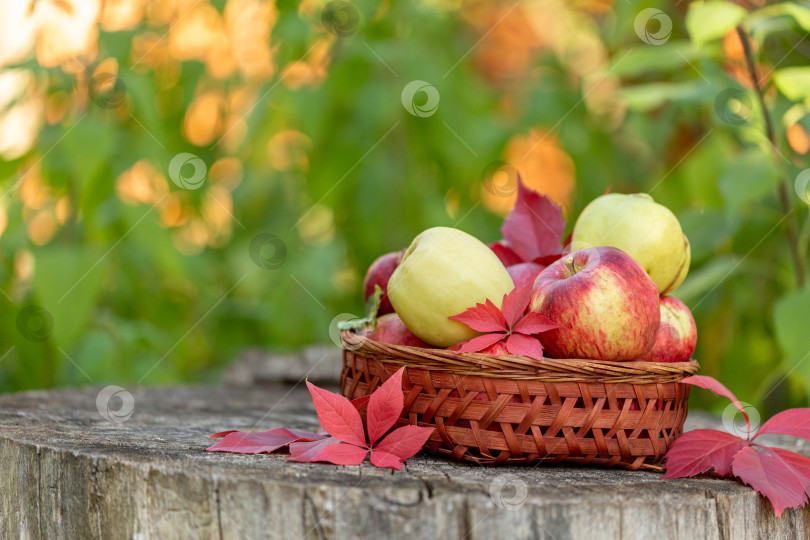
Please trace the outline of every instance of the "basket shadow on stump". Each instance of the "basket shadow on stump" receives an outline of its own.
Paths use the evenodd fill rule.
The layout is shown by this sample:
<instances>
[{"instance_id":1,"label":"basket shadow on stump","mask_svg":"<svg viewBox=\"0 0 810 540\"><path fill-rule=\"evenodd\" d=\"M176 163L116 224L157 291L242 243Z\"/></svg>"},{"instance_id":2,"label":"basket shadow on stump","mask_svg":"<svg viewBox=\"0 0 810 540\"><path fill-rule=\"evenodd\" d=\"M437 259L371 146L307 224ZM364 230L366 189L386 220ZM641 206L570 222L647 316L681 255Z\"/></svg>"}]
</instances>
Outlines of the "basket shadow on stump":
<instances>
[{"instance_id":1,"label":"basket shadow on stump","mask_svg":"<svg viewBox=\"0 0 810 540\"><path fill-rule=\"evenodd\" d=\"M540 462L590 464L631 469L662 470L658 465L674 439L681 434L688 407L689 386L677 382L698 371L699 365L696 361L664 364L656 363L545 359L540 361L514 356L500 356L435 349L424 349L380 343L344 330L342 334L344 350L340 387L344 397L354 399L370 394L402 366L407 367L403 381L405 407L397 425L415 424L437 428L423 449L432 453L481 464L524 464Z\"/></svg>"}]
</instances>

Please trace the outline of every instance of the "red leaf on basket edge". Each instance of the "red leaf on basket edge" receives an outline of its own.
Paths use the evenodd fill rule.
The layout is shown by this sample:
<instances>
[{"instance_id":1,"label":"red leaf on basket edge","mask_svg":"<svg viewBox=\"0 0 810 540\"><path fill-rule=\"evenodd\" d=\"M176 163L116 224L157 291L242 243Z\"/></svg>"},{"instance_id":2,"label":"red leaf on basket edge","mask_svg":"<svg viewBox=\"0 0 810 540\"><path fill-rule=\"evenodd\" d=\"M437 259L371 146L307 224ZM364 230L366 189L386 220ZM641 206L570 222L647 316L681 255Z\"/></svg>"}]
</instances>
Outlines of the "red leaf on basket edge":
<instances>
[{"instance_id":1,"label":"red leaf on basket edge","mask_svg":"<svg viewBox=\"0 0 810 540\"><path fill-rule=\"evenodd\" d=\"M486 304L479 303L460 314L449 317L449 319L464 323L472 329L481 332L489 332L453 346L451 350L464 353L479 352L501 341L505 341L509 354L525 356L539 360L543 358L541 342L534 336L539 333L556 328L559 326L543 315L531 312L526 313L531 298L532 284L513 290L504 296L501 310L487 298Z\"/></svg>"},{"instance_id":2,"label":"red leaf on basket edge","mask_svg":"<svg viewBox=\"0 0 810 540\"><path fill-rule=\"evenodd\" d=\"M804 506L810 495L810 458L784 449L767 447L752 441L762 434L782 434L810 439L810 408L799 408L780 412L772 417L751 437L750 428L746 439L720 430L701 429L684 433L675 440L666 455L665 474L661 479L668 479L692 476L712 470L719 475L733 475L769 499L778 518L786 508ZM711 390L717 394L729 398L748 423L748 417L734 394L718 381L708 376L691 376L680 381Z\"/></svg>"},{"instance_id":3,"label":"red leaf on basket edge","mask_svg":"<svg viewBox=\"0 0 810 540\"><path fill-rule=\"evenodd\" d=\"M433 432L435 428L407 425L390 431L399 418L404 406L404 394L402 388L402 379L405 368L401 368L371 394L351 401L342 396L327 391L307 382L322 428L333 436L329 437L309 432L279 428L260 433L246 433L235 431L220 432L214 435L226 438L206 450L241 453L252 453L269 452L288 447L290 452L287 461L304 462L326 462L338 465L359 465L370 454L371 465L399 470L404 462L418 452ZM358 411L366 406L368 440ZM382 437L382 441L375 446L375 442Z\"/></svg>"},{"instance_id":4,"label":"red leaf on basket edge","mask_svg":"<svg viewBox=\"0 0 810 540\"><path fill-rule=\"evenodd\" d=\"M562 242L565 225L565 221L562 216L562 209L548 197L540 194L527 187L519 177L518 182L518 193L515 205L504 221L501 230L503 237L508 243L510 249L525 261L534 261L538 259L543 259L543 264L549 264L558 258L562 253ZM551 257L551 261L545 262Z\"/></svg>"},{"instance_id":5,"label":"red leaf on basket edge","mask_svg":"<svg viewBox=\"0 0 810 540\"><path fill-rule=\"evenodd\" d=\"M325 438L324 436L315 433L297 430L291 430L281 427L257 433L233 431L217 433L211 437L225 434L220 441L206 449L207 451L249 454L270 453L285 447L295 442L304 441L313 441Z\"/></svg>"},{"instance_id":6,"label":"red leaf on basket edge","mask_svg":"<svg viewBox=\"0 0 810 540\"><path fill-rule=\"evenodd\" d=\"M733 393L721 383L712 377L696 375L687 377L680 381L681 383L694 385L711 391L720 396L730 399L732 403L744 417L750 437L750 422L747 414L739 401Z\"/></svg>"}]
</instances>

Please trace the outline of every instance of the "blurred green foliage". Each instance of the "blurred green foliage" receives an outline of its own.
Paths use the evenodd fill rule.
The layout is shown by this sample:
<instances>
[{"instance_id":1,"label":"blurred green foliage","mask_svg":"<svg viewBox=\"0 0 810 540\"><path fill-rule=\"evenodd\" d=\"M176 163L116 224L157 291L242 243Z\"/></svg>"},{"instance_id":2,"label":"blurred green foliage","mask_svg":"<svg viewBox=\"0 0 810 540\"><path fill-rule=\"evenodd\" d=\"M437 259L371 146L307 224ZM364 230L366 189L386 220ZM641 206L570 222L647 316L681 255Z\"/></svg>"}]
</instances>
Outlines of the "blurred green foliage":
<instances>
[{"instance_id":1,"label":"blurred green foliage","mask_svg":"<svg viewBox=\"0 0 810 540\"><path fill-rule=\"evenodd\" d=\"M525 5L440 2L370 2L352 2L359 16L356 28L335 37L321 19L323 4L278 2L270 36L274 74L257 81L237 72L225 78L212 76L210 65L198 60L138 60L137 39L172 32L173 24L154 25L146 18L127 30L100 32L97 57L78 71L42 66L30 58L8 69L32 71L47 93L66 102L64 115L43 125L30 152L0 164L8 223L2 236L0 347L0 391L69 384L210 381L245 347L290 348L328 340L329 323L339 313L363 311L360 288L366 267L380 254L405 247L418 232L433 225L457 226L488 242L499 238L500 217L482 189L482 173L489 164L515 156L514 143L535 129L565 160L529 156L547 176L535 182L565 182L564 163L570 163L575 188L566 208L570 223L587 202L605 191L648 192L677 213L693 246L692 272L676 294L692 308L699 327L698 357L706 374L716 376L746 401L777 408L806 403L810 384L810 289L798 290L787 231L789 221L798 224L800 252L807 266L810 219L793 181L808 164L803 140L810 129L809 6L787 2L751 11L720 1L686 4L617 2L613 5ZM199 156L213 174L216 161L236 158L244 171L239 183L211 204L212 177L199 190L185 191L168 178L169 162L181 151ZM161 199L124 200L122 175L144 160L163 177L163 193L176 194L187 217L209 232L202 242L189 222L171 221ZM778 141L772 152L734 28L740 22L749 29ZM218 117L214 137L195 137L194 105L206 91L223 96L218 108L245 91L247 104ZM89 83L101 61L115 58L126 101L120 108L96 106ZM427 81L441 98L436 113L419 118L401 105L401 90L412 80ZM23 193L30 175L38 175L59 220L49 236ZM263 268L250 257L250 242L261 233L282 239L287 255L278 268ZM323 70L298 85L291 67L298 61ZM791 209L786 215L777 198L777 184L786 182ZM18 316L29 304L43 307L44 314ZM158 39L149 55L165 49L171 37ZM696 391L696 403L713 406L712 399ZM38 324L44 324L47 339L37 340ZM274 137L287 130L297 133L280 141ZM210 214L217 205L233 215ZM222 1L212 3L218 12L228 9Z\"/></svg>"}]
</instances>

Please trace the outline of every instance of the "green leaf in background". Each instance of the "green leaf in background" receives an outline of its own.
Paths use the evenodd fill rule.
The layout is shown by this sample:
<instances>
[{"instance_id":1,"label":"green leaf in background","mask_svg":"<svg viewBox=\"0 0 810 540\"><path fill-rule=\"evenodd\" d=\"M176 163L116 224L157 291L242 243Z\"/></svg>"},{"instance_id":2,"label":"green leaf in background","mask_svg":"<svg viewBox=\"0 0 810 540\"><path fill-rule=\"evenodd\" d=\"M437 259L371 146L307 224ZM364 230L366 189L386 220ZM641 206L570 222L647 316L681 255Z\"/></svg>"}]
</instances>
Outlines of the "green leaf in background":
<instances>
[{"instance_id":1,"label":"green leaf in background","mask_svg":"<svg viewBox=\"0 0 810 540\"><path fill-rule=\"evenodd\" d=\"M669 102L683 103L698 102L715 97L716 91L712 86L701 81L689 81L677 83L653 83L624 87L619 92L619 96L630 109L641 112L649 111Z\"/></svg>"},{"instance_id":2,"label":"green leaf in background","mask_svg":"<svg viewBox=\"0 0 810 540\"><path fill-rule=\"evenodd\" d=\"M59 346L66 348L71 345L86 327L102 285L103 262L97 265L103 255L103 251L85 246L82 250L73 249L69 246L46 246L35 251L36 267L33 280L39 304L53 317L53 329L52 338Z\"/></svg>"},{"instance_id":3,"label":"green leaf in background","mask_svg":"<svg viewBox=\"0 0 810 540\"><path fill-rule=\"evenodd\" d=\"M773 310L773 318L777 341L788 364L788 370L795 369L795 372L801 376L805 384L806 388L810 388L810 341L808 337L808 321L810 321L810 287L806 287L802 290L790 292L777 300Z\"/></svg>"},{"instance_id":4,"label":"green leaf in background","mask_svg":"<svg viewBox=\"0 0 810 540\"><path fill-rule=\"evenodd\" d=\"M727 163L719 179L719 188L726 203L727 209L736 212L762 199L766 196L773 193L778 182L778 169L769 155L757 149L750 149L743 153L734 160Z\"/></svg>"},{"instance_id":5,"label":"green leaf in background","mask_svg":"<svg viewBox=\"0 0 810 540\"><path fill-rule=\"evenodd\" d=\"M702 45L716 39L720 39L736 26L745 18L746 12L744 8L729 2L721 1L712 1L708 2L697 2L690 4L685 21L688 32L693 42L698 45Z\"/></svg>"},{"instance_id":6,"label":"green leaf in background","mask_svg":"<svg viewBox=\"0 0 810 540\"><path fill-rule=\"evenodd\" d=\"M681 300L693 309L695 305L702 302L704 296L726 278L733 270L736 264L734 256L726 255L717 258L703 265L698 269L689 273L683 283L671 294Z\"/></svg>"},{"instance_id":7,"label":"green leaf in background","mask_svg":"<svg viewBox=\"0 0 810 540\"><path fill-rule=\"evenodd\" d=\"M764 24L769 24L770 20L780 17L791 17L800 28L805 31L810 32L810 5L791 2L784 2L764 7L751 13L750 17L756 32L759 28L758 27ZM781 27L774 24L774 28Z\"/></svg>"},{"instance_id":8,"label":"green leaf in background","mask_svg":"<svg viewBox=\"0 0 810 540\"><path fill-rule=\"evenodd\" d=\"M802 101L810 98L810 67L790 67L774 71L773 76L774 82L779 90L788 98L795 101Z\"/></svg>"},{"instance_id":9,"label":"green leaf in background","mask_svg":"<svg viewBox=\"0 0 810 540\"><path fill-rule=\"evenodd\" d=\"M653 73L667 73L679 70L697 57L697 50L689 41L670 41L655 47L650 47L646 44L633 47L624 52L619 52L615 55L614 62L608 71L620 77L630 77Z\"/></svg>"}]
</instances>

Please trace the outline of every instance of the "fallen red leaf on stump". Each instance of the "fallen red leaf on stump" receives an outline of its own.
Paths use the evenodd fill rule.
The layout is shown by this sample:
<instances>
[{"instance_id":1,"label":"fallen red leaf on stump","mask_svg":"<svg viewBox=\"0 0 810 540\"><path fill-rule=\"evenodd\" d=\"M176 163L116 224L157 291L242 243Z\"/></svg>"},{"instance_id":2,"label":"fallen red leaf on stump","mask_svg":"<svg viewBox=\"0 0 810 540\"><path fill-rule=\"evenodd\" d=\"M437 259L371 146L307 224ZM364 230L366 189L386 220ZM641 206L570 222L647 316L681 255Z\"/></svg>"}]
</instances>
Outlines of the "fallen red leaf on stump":
<instances>
[{"instance_id":1,"label":"fallen red leaf on stump","mask_svg":"<svg viewBox=\"0 0 810 540\"><path fill-rule=\"evenodd\" d=\"M309 432L279 428L259 433L228 431L217 433L212 438L224 436L222 440L206 450L248 454L269 453L284 448L289 448L290 454L288 461L303 462L326 462L338 465L360 465L370 453L370 461L375 466L400 470L404 462L418 452L433 432L434 428L409 425L392 430L404 407L404 396L402 388L403 367L370 395L350 401L343 396L327 391L307 382L321 426L331 437ZM359 411L366 408L366 430Z\"/></svg>"},{"instance_id":2,"label":"fallen red leaf on stump","mask_svg":"<svg viewBox=\"0 0 810 540\"><path fill-rule=\"evenodd\" d=\"M758 429L757 433L751 438L749 419L741 404L734 394L718 381L708 376L694 376L685 378L680 382L706 388L721 396L727 397L744 416L748 428L747 439L724 431L705 429L695 430L683 434L675 440L666 455L665 474L661 479L667 479L692 476L711 471L722 476L735 476L769 499L778 518L786 508L805 506L810 495L810 458L787 450L768 447L753 442L758 436L766 433L787 435L810 439L810 408L792 409L776 414Z\"/></svg>"}]
</instances>

